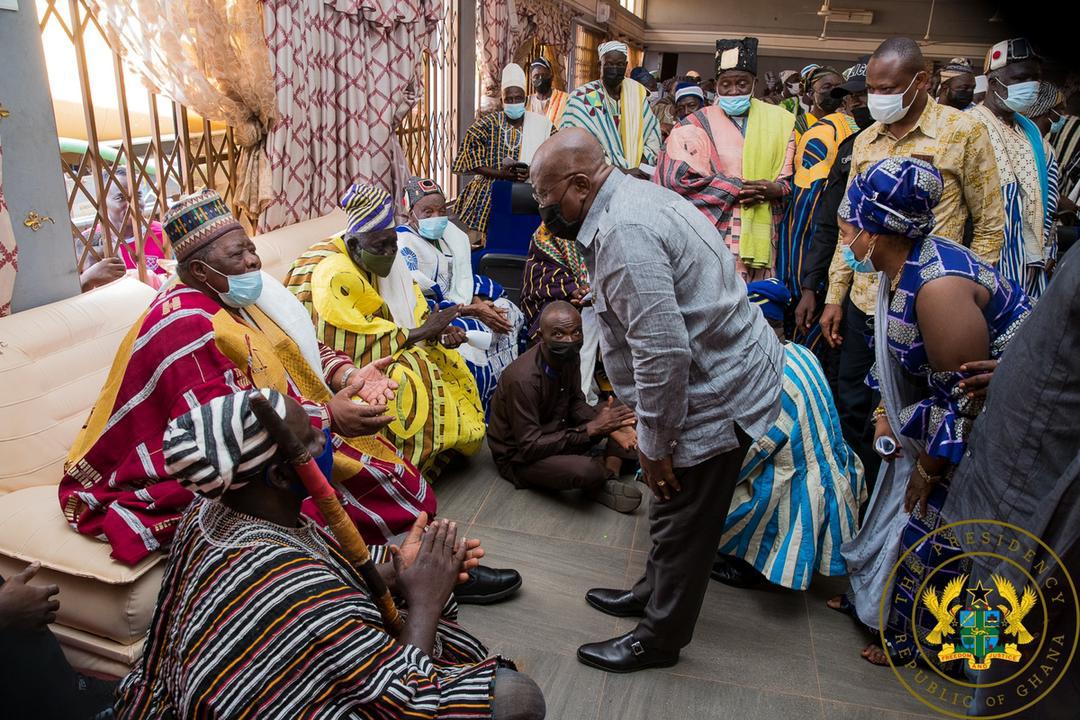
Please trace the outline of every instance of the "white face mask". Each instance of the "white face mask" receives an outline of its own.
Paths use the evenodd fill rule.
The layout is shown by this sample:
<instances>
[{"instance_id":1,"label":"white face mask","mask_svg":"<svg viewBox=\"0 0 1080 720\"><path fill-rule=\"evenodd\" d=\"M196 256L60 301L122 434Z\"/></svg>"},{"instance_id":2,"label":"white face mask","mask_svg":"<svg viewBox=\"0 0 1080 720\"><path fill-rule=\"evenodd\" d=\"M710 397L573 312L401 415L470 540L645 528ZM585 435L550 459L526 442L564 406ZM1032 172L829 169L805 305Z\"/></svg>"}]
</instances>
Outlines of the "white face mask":
<instances>
[{"instance_id":1,"label":"white face mask","mask_svg":"<svg viewBox=\"0 0 1080 720\"><path fill-rule=\"evenodd\" d=\"M896 94L886 94L868 93L867 102L871 116L877 121L887 125L901 120L907 113L914 101L904 104L904 97L913 85L919 73L917 73L903 92Z\"/></svg>"}]
</instances>

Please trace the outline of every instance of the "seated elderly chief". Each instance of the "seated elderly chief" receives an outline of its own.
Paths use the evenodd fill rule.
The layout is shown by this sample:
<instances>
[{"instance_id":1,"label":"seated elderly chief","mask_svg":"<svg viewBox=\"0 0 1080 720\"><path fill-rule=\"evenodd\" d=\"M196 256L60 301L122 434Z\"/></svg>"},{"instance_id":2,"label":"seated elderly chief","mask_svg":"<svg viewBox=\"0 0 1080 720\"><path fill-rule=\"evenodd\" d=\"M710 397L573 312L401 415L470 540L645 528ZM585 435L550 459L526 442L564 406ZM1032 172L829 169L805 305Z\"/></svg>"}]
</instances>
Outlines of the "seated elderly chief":
<instances>
[{"instance_id":1,"label":"seated elderly chief","mask_svg":"<svg viewBox=\"0 0 1080 720\"><path fill-rule=\"evenodd\" d=\"M162 290L135 324L121 344L101 394L70 451L59 488L59 500L66 519L76 531L109 541L114 559L130 565L170 543L181 514L194 497L190 490L180 485L165 468L161 446L163 430L171 420L212 399L254 387L276 389L300 403L316 427L333 435L333 476L343 490L347 510L365 538L377 543L408 528L421 512L435 511L435 497L415 466L398 456L393 445L375 434L385 423L386 402L394 397L395 386L382 374L383 362L357 369L351 358L317 341L307 311L273 278L261 272L261 262L249 237L216 192L204 191L181 199L165 216L165 229L178 262L178 280ZM320 519L313 506L304 509ZM367 404L354 401L358 394Z\"/></svg>"},{"instance_id":2,"label":"seated elderly chief","mask_svg":"<svg viewBox=\"0 0 1080 720\"><path fill-rule=\"evenodd\" d=\"M165 468L198 496L180 522L140 664L120 684L116 713L119 718L405 718L481 718L539 720L545 716L544 698L535 684L504 659L489 656L482 643L453 622L452 588L479 553L479 543L458 538L455 524L421 517L400 546L371 548L376 565L390 590L407 601L409 612L397 639L388 634L373 596L339 544L300 514L305 489L296 470L255 415L250 391L213 398L170 422L162 443ZM320 457L327 439L311 425L300 404L274 390L261 390L271 408L314 457Z\"/></svg>"},{"instance_id":3,"label":"seated elderly chief","mask_svg":"<svg viewBox=\"0 0 1080 720\"><path fill-rule=\"evenodd\" d=\"M284 283L308 310L321 340L361 364L392 357L388 373L400 386L388 434L404 457L417 464L430 479L444 466L450 450L471 456L479 447L485 434L484 411L474 378L457 348L467 340L465 330L450 323L460 316L461 306L452 305L439 309L429 305L402 258L398 257L398 240L393 225L393 202L386 191L372 186L354 185L341 200L349 215L347 234L314 244L293 263Z\"/></svg>"},{"instance_id":4,"label":"seated elderly chief","mask_svg":"<svg viewBox=\"0 0 1080 720\"><path fill-rule=\"evenodd\" d=\"M460 316L452 323L466 330L469 341L458 348L476 379L482 403L487 407L501 373L518 355L518 341L525 321L521 310L507 298L502 286L487 276L474 274L469 236L448 219L446 198L440 186L432 179L413 177L405 185L405 205L408 215L405 223L397 227L399 254L427 299L442 308L460 304Z\"/></svg>"},{"instance_id":5,"label":"seated elderly chief","mask_svg":"<svg viewBox=\"0 0 1080 720\"><path fill-rule=\"evenodd\" d=\"M557 301L546 306L541 316L541 342L522 354L505 372L492 402L488 441L500 474L519 488L532 487L560 490L579 489L592 499L620 512L633 512L641 503L641 490L618 480L623 458L636 450L635 418L631 410L611 399L597 409L587 403L581 389L579 359L583 341L581 316L569 302ZM590 456L590 449L606 439L606 460Z\"/></svg>"}]
</instances>

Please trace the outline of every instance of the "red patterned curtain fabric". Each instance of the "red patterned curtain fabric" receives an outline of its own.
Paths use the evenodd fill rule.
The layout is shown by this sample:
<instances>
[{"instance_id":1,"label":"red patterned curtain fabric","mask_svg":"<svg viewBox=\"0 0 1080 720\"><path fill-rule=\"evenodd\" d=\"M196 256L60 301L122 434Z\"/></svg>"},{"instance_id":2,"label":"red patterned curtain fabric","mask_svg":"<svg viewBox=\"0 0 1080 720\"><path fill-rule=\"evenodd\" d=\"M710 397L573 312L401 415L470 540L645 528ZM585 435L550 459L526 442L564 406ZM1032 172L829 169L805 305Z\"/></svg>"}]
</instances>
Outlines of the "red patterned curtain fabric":
<instances>
[{"instance_id":1,"label":"red patterned curtain fabric","mask_svg":"<svg viewBox=\"0 0 1080 720\"><path fill-rule=\"evenodd\" d=\"M443 9L441 0L265 0L266 37L277 90L278 119L267 144L272 177L273 197L259 219L259 233L326 214L336 207L343 192L354 182L373 183L400 197L408 170L393 130L416 102L419 79L418 71L423 51L435 47Z\"/></svg>"},{"instance_id":2,"label":"red patterned curtain fabric","mask_svg":"<svg viewBox=\"0 0 1080 720\"><path fill-rule=\"evenodd\" d=\"M487 111L499 106L501 99L500 89L502 68L512 60L516 49L524 42L536 39L542 44L556 46L568 53L571 48L573 14L560 3L550 0L479 0L477 18L478 55L481 59L481 111Z\"/></svg>"}]
</instances>

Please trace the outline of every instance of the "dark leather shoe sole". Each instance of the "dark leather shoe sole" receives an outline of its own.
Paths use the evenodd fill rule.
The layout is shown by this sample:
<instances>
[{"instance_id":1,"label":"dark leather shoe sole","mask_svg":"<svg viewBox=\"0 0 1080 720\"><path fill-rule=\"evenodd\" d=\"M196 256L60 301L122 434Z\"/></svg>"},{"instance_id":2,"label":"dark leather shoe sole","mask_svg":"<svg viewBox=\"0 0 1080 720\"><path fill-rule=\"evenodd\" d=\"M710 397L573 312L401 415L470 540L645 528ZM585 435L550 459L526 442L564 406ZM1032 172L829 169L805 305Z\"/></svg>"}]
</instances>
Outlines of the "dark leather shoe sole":
<instances>
[{"instance_id":1,"label":"dark leather shoe sole","mask_svg":"<svg viewBox=\"0 0 1080 720\"><path fill-rule=\"evenodd\" d=\"M611 616L620 617L645 617L645 611L644 607L637 610L619 611L614 610L609 607L595 601L586 594L586 601L591 607Z\"/></svg>"},{"instance_id":2,"label":"dark leather shoe sole","mask_svg":"<svg viewBox=\"0 0 1080 720\"><path fill-rule=\"evenodd\" d=\"M518 591L522 584L522 579L519 577L515 583L499 590L486 594L468 594L461 596L455 593L455 598L458 604L477 605L488 605L497 603L507 599Z\"/></svg>"},{"instance_id":3,"label":"dark leather shoe sole","mask_svg":"<svg viewBox=\"0 0 1080 720\"><path fill-rule=\"evenodd\" d=\"M636 661L634 665L630 666L613 666L594 660L583 655L579 650L577 654L577 658L582 664L608 672L615 673L624 674L652 668L662 668L673 667L678 663L679 657L667 658L645 661Z\"/></svg>"}]
</instances>

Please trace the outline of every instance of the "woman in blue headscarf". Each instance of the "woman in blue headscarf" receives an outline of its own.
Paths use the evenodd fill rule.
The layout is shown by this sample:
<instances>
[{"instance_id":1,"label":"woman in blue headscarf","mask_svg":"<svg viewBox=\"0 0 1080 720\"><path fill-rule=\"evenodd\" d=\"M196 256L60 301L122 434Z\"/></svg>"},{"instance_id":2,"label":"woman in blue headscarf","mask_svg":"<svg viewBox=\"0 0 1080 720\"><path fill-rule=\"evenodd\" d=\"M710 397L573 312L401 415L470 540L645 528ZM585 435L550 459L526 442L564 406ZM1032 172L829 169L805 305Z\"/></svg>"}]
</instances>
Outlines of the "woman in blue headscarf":
<instances>
[{"instance_id":1,"label":"woman in blue headscarf","mask_svg":"<svg viewBox=\"0 0 1080 720\"><path fill-rule=\"evenodd\" d=\"M848 598L829 603L836 609L853 609L861 621L874 630L883 622L890 653L911 660L913 630L934 627L934 621L916 595L927 571L960 551L947 530L926 543L921 540L943 524L939 511L947 495L950 476L963 457L970 428L984 401L963 382L974 374L972 368L999 358L1031 308L1023 291L961 245L930 235L934 222L933 212L944 187L938 169L920 159L897 157L880 160L854 179L839 210L841 253L854 271L882 273L875 317L875 365L867 382L881 392L882 403L875 411L875 446L885 458L860 533L842 549L852 579ZM883 649L872 643L862 655L875 664L886 663ZM931 578L938 589L959 572L938 571ZM889 580L899 556L911 547L913 553ZM889 593L885 616L879 618L882 596Z\"/></svg>"}]
</instances>

